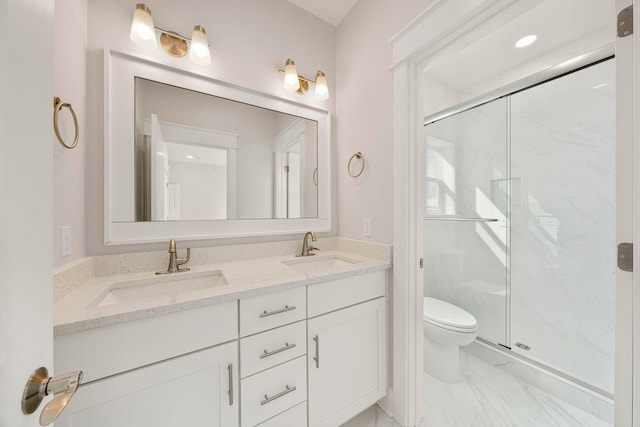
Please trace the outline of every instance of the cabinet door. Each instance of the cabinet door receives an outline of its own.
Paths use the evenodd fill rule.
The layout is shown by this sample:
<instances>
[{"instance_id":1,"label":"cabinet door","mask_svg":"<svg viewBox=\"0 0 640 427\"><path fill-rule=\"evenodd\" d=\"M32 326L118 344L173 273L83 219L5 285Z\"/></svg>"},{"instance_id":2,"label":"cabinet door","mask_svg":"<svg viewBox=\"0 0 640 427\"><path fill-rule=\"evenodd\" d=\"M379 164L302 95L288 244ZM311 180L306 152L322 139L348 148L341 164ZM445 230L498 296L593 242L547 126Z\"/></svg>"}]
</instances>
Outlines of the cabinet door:
<instances>
[{"instance_id":1,"label":"cabinet door","mask_svg":"<svg viewBox=\"0 0 640 427\"><path fill-rule=\"evenodd\" d=\"M56 427L169 427L182 426L237 427L239 422L237 351L238 345L236 341L207 349L82 385L56 423Z\"/></svg>"},{"instance_id":2,"label":"cabinet door","mask_svg":"<svg viewBox=\"0 0 640 427\"><path fill-rule=\"evenodd\" d=\"M343 423L373 404L386 394L386 309L385 297L373 300L308 320L308 391L309 427L334 427Z\"/></svg>"}]
</instances>

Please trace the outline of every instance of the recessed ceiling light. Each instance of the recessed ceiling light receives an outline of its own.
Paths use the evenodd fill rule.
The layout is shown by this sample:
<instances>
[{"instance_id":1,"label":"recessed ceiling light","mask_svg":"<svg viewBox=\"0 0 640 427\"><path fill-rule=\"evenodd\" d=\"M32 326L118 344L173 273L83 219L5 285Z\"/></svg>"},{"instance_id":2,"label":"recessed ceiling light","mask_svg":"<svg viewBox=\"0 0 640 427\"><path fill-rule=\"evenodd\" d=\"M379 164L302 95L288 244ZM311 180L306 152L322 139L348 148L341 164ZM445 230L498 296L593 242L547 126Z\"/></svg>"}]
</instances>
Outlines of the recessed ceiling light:
<instances>
[{"instance_id":1,"label":"recessed ceiling light","mask_svg":"<svg viewBox=\"0 0 640 427\"><path fill-rule=\"evenodd\" d=\"M522 48L530 45L536 41L537 37L537 35L528 35L520 39L515 43L515 47L520 48Z\"/></svg>"},{"instance_id":2,"label":"recessed ceiling light","mask_svg":"<svg viewBox=\"0 0 640 427\"><path fill-rule=\"evenodd\" d=\"M194 159L194 156L190 155L187 155L186 158L189 159Z\"/></svg>"}]
</instances>

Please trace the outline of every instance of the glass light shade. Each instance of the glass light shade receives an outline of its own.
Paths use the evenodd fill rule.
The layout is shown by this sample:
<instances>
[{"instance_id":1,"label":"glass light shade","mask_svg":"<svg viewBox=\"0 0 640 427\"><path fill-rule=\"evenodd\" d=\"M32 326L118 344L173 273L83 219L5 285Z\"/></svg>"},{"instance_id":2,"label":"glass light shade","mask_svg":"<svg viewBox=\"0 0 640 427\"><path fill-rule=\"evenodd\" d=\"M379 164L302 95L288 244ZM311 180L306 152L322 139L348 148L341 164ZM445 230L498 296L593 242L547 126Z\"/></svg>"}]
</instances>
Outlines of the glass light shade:
<instances>
[{"instance_id":1,"label":"glass light shade","mask_svg":"<svg viewBox=\"0 0 640 427\"><path fill-rule=\"evenodd\" d=\"M193 31L189 53L190 59L195 63L201 65L209 65L211 62L211 57L208 40L207 41L206 32L204 28L198 25L199 26L195 26Z\"/></svg>"},{"instance_id":2,"label":"glass light shade","mask_svg":"<svg viewBox=\"0 0 640 427\"><path fill-rule=\"evenodd\" d=\"M284 88L289 91L296 91L300 88L300 84L295 64L291 59L287 59L284 76Z\"/></svg>"},{"instance_id":3,"label":"glass light shade","mask_svg":"<svg viewBox=\"0 0 640 427\"><path fill-rule=\"evenodd\" d=\"M325 100L329 98L329 92L327 83L325 73L321 71L318 71L316 77L315 93L315 97L320 100Z\"/></svg>"},{"instance_id":4,"label":"glass light shade","mask_svg":"<svg viewBox=\"0 0 640 427\"><path fill-rule=\"evenodd\" d=\"M137 46L148 48L157 48L157 43L155 33L153 20L151 15L151 11L143 2L136 5L133 17L130 34L130 38Z\"/></svg>"}]
</instances>

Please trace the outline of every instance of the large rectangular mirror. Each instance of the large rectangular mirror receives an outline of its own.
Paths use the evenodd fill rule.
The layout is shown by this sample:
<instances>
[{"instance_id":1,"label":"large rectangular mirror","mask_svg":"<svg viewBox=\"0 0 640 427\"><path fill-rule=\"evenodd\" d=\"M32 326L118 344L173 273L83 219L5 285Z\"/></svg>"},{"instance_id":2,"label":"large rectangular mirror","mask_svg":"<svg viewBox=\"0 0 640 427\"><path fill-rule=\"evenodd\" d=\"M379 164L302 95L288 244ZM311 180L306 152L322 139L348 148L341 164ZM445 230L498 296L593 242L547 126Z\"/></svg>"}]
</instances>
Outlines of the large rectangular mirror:
<instances>
[{"instance_id":1,"label":"large rectangular mirror","mask_svg":"<svg viewBox=\"0 0 640 427\"><path fill-rule=\"evenodd\" d=\"M115 51L105 51L105 244L122 244L161 241L172 238L193 239L298 233L310 230L329 231L331 227L329 112L293 102Z\"/></svg>"},{"instance_id":2,"label":"large rectangular mirror","mask_svg":"<svg viewBox=\"0 0 640 427\"><path fill-rule=\"evenodd\" d=\"M317 218L317 122L296 116L136 77L135 82L135 189L136 221L292 218Z\"/></svg>"}]
</instances>

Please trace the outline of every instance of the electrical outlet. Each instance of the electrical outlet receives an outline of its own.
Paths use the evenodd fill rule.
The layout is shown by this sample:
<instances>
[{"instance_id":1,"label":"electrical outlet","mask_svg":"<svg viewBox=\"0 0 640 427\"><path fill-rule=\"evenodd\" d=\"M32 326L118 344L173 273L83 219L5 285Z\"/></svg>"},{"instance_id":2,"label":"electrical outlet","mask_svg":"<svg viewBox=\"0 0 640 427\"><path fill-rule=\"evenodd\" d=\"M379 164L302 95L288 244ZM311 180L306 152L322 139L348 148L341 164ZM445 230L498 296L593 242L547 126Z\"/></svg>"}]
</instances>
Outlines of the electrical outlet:
<instances>
[{"instance_id":1,"label":"electrical outlet","mask_svg":"<svg viewBox=\"0 0 640 427\"><path fill-rule=\"evenodd\" d=\"M363 223L363 235L366 237L370 237L371 235L371 219L369 218L364 218Z\"/></svg>"},{"instance_id":2,"label":"electrical outlet","mask_svg":"<svg viewBox=\"0 0 640 427\"><path fill-rule=\"evenodd\" d=\"M71 226L62 226L60 230L61 230L61 257L65 257L71 255Z\"/></svg>"}]
</instances>

